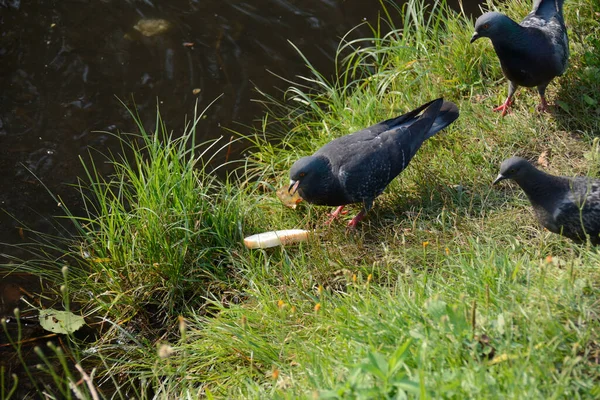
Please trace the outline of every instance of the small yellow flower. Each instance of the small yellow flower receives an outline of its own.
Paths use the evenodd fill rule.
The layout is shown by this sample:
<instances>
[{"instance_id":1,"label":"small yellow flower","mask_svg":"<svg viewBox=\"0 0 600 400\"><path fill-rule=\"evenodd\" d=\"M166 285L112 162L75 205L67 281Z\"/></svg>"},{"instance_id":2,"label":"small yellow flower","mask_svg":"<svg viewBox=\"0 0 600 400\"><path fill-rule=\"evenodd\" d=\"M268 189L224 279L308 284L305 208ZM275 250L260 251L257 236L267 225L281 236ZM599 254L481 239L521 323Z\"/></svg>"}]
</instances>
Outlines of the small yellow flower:
<instances>
[{"instance_id":1,"label":"small yellow flower","mask_svg":"<svg viewBox=\"0 0 600 400\"><path fill-rule=\"evenodd\" d=\"M553 260L552 256L548 255L545 259L546 263L550 264L550 262L551 264Z\"/></svg>"},{"instance_id":2,"label":"small yellow flower","mask_svg":"<svg viewBox=\"0 0 600 400\"><path fill-rule=\"evenodd\" d=\"M450 253L450 251L448 247L446 247L445 250L446 255L449 255Z\"/></svg>"},{"instance_id":3,"label":"small yellow flower","mask_svg":"<svg viewBox=\"0 0 600 400\"><path fill-rule=\"evenodd\" d=\"M274 368L272 371L272 378L273 380L277 380L279 376L279 372L280 373L278 369Z\"/></svg>"},{"instance_id":4,"label":"small yellow flower","mask_svg":"<svg viewBox=\"0 0 600 400\"><path fill-rule=\"evenodd\" d=\"M355 283L357 282L357 276L358 275L354 274L352 276L352 282Z\"/></svg>"},{"instance_id":5,"label":"small yellow flower","mask_svg":"<svg viewBox=\"0 0 600 400\"><path fill-rule=\"evenodd\" d=\"M318 294L321 295L323 291L323 289L322 285L319 285L318 288Z\"/></svg>"},{"instance_id":6,"label":"small yellow flower","mask_svg":"<svg viewBox=\"0 0 600 400\"><path fill-rule=\"evenodd\" d=\"M292 306L290 310L292 314L296 312L296 306Z\"/></svg>"},{"instance_id":7,"label":"small yellow flower","mask_svg":"<svg viewBox=\"0 0 600 400\"><path fill-rule=\"evenodd\" d=\"M426 248L429 244L429 242L427 241L426 241L422 242L423 249L424 248Z\"/></svg>"},{"instance_id":8,"label":"small yellow flower","mask_svg":"<svg viewBox=\"0 0 600 400\"><path fill-rule=\"evenodd\" d=\"M277 305L279 309L283 309L281 308L285 307L285 302L282 300L278 300Z\"/></svg>"},{"instance_id":9,"label":"small yellow flower","mask_svg":"<svg viewBox=\"0 0 600 400\"><path fill-rule=\"evenodd\" d=\"M372 279L372 274L369 274L367 278L367 283L369 283Z\"/></svg>"},{"instance_id":10,"label":"small yellow flower","mask_svg":"<svg viewBox=\"0 0 600 400\"><path fill-rule=\"evenodd\" d=\"M314 307L314 311L317 312L319 311L321 307L321 303L317 303Z\"/></svg>"}]
</instances>

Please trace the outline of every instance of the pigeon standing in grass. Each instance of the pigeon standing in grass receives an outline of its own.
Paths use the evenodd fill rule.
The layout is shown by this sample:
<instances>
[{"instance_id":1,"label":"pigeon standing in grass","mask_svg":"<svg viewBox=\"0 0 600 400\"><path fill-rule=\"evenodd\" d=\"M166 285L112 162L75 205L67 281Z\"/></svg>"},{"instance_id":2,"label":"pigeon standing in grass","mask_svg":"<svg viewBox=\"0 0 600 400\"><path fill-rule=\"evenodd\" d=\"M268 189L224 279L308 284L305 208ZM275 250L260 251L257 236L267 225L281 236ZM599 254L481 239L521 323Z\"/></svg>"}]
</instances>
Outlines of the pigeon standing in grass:
<instances>
[{"instance_id":1,"label":"pigeon standing in grass","mask_svg":"<svg viewBox=\"0 0 600 400\"><path fill-rule=\"evenodd\" d=\"M500 61L502 70L509 83L508 96L503 104L493 110L502 112L502 117L506 114L512 103L512 98L518 86L532 87L537 86L541 99L541 103L537 109L541 111L546 111L548 106L545 96L546 87L554 77L560 76L566 71L569 55L567 31L563 19L563 0L535 0L533 9L519 24L505 15L495 12L488 12L480 16L475 23L475 31L471 39L471 43L482 37L489 37Z\"/></svg>"},{"instance_id":2,"label":"pigeon standing in grass","mask_svg":"<svg viewBox=\"0 0 600 400\"><path fill-rule=\"evenodd\" d=\"M586 177L574 177L574 178L554 176L537 169L525 159L518 157L513 157L506 160L501 164L500 173L493 184L505 179L512 179L523 189L532 204L535 214L542 225L550 231L567 237L579 243L586 241L588 235L592 244L600 244L600 180Z\"/></svg>"},{"instance_id":3,"label":"pigeon standing in grass","mask_svg":"<svg viewBox=\"0 0 600 400\"><path fill-rule=\"evenodd\" d=\"M304 157L296 161L291 168L289 192L293 194L298 191L301 197L310 203L319 205L338 206L329 222L339 215L345 205L353 203L363 203L363 209L348 223L348 227L354 227L372 206L375 198L380 195L390 182L405 169L424 141L456 120L459 115L457 106L440 98L423 105L401 116L387 120L367 128L336 139L323 146L311 156Z\"/></svg>"}]
</instances>

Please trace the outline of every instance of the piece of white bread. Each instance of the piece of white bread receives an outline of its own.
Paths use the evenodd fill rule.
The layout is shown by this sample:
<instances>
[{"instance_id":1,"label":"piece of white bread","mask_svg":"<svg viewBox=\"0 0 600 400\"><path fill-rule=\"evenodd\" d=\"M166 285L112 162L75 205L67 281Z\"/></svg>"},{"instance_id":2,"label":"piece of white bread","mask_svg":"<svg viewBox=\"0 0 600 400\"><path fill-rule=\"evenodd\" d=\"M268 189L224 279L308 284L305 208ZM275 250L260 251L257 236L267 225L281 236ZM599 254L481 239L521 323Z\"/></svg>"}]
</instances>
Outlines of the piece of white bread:
<instances>
[{"instance_id":1,"label":"piece of white bread","mask_svg":"<svg viewBox=\"0 0 600 400\"><path fill-rule=\"evenodd\" d=\"M267 248L282 245L292 244L299 242L306 241L310 235L310 231L299 229L289 229L287 230L283 230L271 231L253 235L245 238L244 243L246 247L251 249L260 248Z\"/></svg>"}]
</instances>

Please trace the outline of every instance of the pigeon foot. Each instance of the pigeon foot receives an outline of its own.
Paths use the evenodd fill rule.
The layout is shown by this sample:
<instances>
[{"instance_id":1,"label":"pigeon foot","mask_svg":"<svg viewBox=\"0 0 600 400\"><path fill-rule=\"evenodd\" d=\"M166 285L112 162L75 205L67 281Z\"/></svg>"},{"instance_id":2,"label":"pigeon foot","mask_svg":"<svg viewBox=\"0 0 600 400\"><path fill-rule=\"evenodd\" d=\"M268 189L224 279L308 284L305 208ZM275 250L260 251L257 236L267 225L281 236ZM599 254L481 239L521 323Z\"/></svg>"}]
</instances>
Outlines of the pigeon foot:
<instances>
[{"instance_id":1,"label":"pigeon foot","mask_svg":"<svg viewBox=\"0 0 600 400\"><path fill-rule=\"evenodd\" d=\"M493 109L494 112L502 111L501 116L503 117L509 112L509 108L510 108L512 104L512 100L509 98L507 98L505 102L501 105Z\"/></svg>"},{"instance_id":2,"label":"pigeon foot","mask_svg":"<svg viewBox=\"0 0 600 400\"><path fill-rule=\"evenodd\" d=\"M365 214L364 210L361 210L352 220L348 222L347 227L349 229L355 228L359 221L360 221L364 218Z\"/></svg>"},{"instance_id":3,"label":"pigeon foot","mask_svg":"<svg viewBox=\"0 0 600 400\"><path fill-rule=\"evenodd\" d=\"M344 205L337 207L330 215L330 219L325 223L328 225L330 225L341 213L342 215L347 213L347 211L342 211L345 206Z\"/></svg>"}]
</instances>

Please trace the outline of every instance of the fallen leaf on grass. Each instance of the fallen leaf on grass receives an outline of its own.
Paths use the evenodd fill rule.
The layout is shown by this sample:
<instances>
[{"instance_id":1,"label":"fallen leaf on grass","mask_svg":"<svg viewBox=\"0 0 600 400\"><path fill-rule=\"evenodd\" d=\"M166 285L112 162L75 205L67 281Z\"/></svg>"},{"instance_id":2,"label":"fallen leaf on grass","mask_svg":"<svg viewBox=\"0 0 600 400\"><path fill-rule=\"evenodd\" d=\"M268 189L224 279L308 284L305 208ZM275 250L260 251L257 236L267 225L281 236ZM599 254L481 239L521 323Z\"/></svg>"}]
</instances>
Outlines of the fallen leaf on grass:
<instances>
[{"instance_id":1,"label":"fallen leaf on grass","mask_svg":"<svg viewBox=\"0 0 600 400\"><path fill-rule=\"evenodd\" d=\"M39 319L41 327L46 330L54 333L63 334L73 333L82 327L85 323L84 318L67 311L62 311L51 309L42 309L40 312Z\"/></svg>"}]
</instances>

